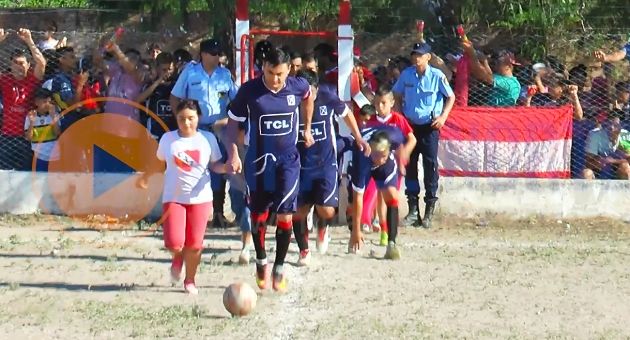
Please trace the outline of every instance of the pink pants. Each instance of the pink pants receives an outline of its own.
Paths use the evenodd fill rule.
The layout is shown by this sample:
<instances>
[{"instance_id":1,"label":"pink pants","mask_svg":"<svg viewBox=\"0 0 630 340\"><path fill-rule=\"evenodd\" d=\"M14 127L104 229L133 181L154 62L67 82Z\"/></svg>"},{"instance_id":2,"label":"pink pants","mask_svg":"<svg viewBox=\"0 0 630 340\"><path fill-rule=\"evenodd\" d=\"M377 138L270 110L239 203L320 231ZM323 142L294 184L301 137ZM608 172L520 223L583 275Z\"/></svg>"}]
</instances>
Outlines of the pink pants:
<instances>
[{"instance_id":1,"label":"pink pants","mask_svg":"<svg viewBox=\"0 0 630 340\"><path fill-rule=\"evenodd\" d=\"M172 202L163 203L163 231L165 247L169 249L180 249L184 248L195 249L202 249L205 232L208 220L212 213L212 202L196 204L184 204Z\"/></svg>"},{"instance_id":2,"label":"pink pants","mask_svg":"<svg viewBox=\"0 0 630 340\"><path fill-rule=\"evenodd\" d=\"M364 193L363 200L363 206L361 218L361 225L371 225L374 215L376 207L378 195L378 190L375 183L371 178ZM401 184L404 177L399 175L397 185L397 189L400 190ZM384 220L380 222L385 222Z\"/></svg>"}]
</instances>

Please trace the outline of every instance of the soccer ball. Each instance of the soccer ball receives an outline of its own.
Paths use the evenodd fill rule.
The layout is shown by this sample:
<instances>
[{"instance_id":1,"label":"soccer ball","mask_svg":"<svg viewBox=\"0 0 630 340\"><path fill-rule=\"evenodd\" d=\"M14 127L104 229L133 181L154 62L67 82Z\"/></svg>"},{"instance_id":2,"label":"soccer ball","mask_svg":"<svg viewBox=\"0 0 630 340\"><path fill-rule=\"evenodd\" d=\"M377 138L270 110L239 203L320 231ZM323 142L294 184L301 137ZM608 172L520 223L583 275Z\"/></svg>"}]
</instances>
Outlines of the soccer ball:
<instances>
[{"instance_id":1,"label":"soccer ball","mask_svg":"<svg viewBox=\"0 0 630 340\"><path fill-rule=\"evenodd\" d=\"M257 300L257 295L254 289L246 283L239 282L231 284L225 289L223 296L223 303L227 311L233 316L243 316L247 315L255 308Z\"/></svg>"}]
</instances>

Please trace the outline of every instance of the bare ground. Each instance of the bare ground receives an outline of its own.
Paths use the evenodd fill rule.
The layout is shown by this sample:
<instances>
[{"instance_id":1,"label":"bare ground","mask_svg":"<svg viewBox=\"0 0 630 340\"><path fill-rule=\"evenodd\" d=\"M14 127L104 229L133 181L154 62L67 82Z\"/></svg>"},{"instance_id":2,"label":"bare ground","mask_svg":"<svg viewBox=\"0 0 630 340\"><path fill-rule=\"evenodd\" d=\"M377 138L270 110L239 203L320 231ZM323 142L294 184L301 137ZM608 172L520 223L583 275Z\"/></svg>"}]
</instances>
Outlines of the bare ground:
<instances>
[{"instance_id":1,"label":"bare ground","mask_svg":"<svg viewBox=\"0 0 630 340\"><path fill-rule=\"evenodd\" d=\"M547 338L609 339L630 338L630 224L603 219L560 221L537 218L515 221L498 216L473 219L442 217L438 227L430 230L402 229L399 239L404 258L398 262L380 260L385 249L376 245L377 235L367 235L368 243L360 256L346 254L348 233L345 227L335 228L329 254L314 256L311 267L299 268L288 264L290 291L283 296L269 291L259 294L258 306L249 317L232 319L222 306L222 290L232 282L241 281L254 285L253 266L235 265L239 247L238 231L234 230L208 231L202 266L197 280L201 291L198 297L187 296L167 282L168 255L162 248L160 233L133 228L82 222L47 216L5 216L0 219L0 333L4 339L96 339L210 338L315 339L524 338L534 339ZM297 260L294 244L287 260L292 264Z\"/></svg>"}]
</instances>

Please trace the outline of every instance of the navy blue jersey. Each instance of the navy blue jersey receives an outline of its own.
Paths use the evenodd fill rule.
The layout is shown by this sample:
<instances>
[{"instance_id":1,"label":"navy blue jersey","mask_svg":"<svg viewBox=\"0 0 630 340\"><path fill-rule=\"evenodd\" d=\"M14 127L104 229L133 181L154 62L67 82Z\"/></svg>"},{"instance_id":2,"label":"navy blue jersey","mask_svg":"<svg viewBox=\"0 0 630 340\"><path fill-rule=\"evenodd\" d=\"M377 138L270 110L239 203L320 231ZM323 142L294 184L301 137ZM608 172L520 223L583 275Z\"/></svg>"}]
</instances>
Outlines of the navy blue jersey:
<instances>
[{"instance_id":1,"label":"navy blue jersey","mask_svg":"<svg viewBox=\"0 0 630 340\"><path fill-rule=\"evenodd\" d=\"M380 123L370 123L366 126L360 128L360 132L364 140L368 142L373 134L379 131L385 131L389 138L391 145L391 151L392 153L401 145L405 143L405 138L400 130L400 129ZM356 144L353 146L352 159L352 166L360 168L371 168L373 164L370 157L366 157Z\"/></svg>"},{"instance_id":2,"label":"navy blue jersey","mask_svg":"<svg viewBox=\"0 0 630 340\"><path fill-rule=\"evenodd\" d=\"M262 76L244 83L238 91L230 106L229 118L241 122L247 122L246 144L249 145L246 158L251 160L263 156L271 155L275 158L279 158L283 155L289 154L293 151L297 152L296 145L298 137L298 129L299 107L302 101L310 95L310 87L306 80L302 78L288 77L284 87L274 94L265 84Z\"/></svg>"},{"instance_id":3,"label":"navy blue jersey","mask_svg":"<svg viewBox=\"0 0 630 340\"><path fill-rule=\"evenodd\" d=\"M300 134L298 142L298 147L300 154L302 167L306 168L324 166L337 165L337 139L334 124L336 116L344 117L347 112L345 103L341 101L331 85L326 84L322 84L317 92L311 124L311 132L315 143L307 149L304 144L303 135L304 124L300 124Z\"/></svg>"},{"instance_id":4,"label":"navy blue jersey","mask_svg":"<svg viewBox=\"0 0 630 340\"><path fill-rule=\"evenodd\" d=\"M351 136L338 136L337 139L337 156L340 157L346 152L351 151L353 150L354 142L354 138Z\"/></svg>"},{"instance_id":5,"label":"navy blue jersey","mask_svg":"<svg viewBox=\"0 0 630 340\"><path fill-rule=\"evenodd\" d=\"M168 130L165 130L159 122L155 120L153 116L141 117L146 120L147 129L150 131L151 135L156 136L158 140L165 132L175 130L178 128L176 119L171 109L169 99L174 83L165 83L157 86L155 90L146 101L145 106L155 114L166 126ZM140 115L147 115L143 111Z\"/></svg>"},{"instance_id":6,"label":"navy blue jersey","mask_svg":"<svg viewBox=\"0 0 630 340\"><path fill-rule=\"evenodd\" d=\"M405 138L399 128L381 123L372 121L360 129L362 137L365 141L369 141L373 134L380 131L385 131L389 138L391 145L391 151L385 164L375 167L370 157L366 157L355 144L353 148L352 165L350 170L352 186L354 191L362 193L371 177L375 180L378 189L382 189L388 186L395 186L398 180L397 175L397 164L394 155L394 151L405 142Z\"/></svg>"},{"instance_id":7,"label":"navy blue jersey","mask_svg":"<svg viewBox=\"0 0 630 340\"><path fill-rule=\"evenodd\" d=\"M387 134L392 145L390 150L395 150L401 145L405 143L406 136L404 136L399 128L395 126L388 125L378 122L372 121L360 128L360 132L363 139L368 142L373 134L379 131L385 131ZM358 151L358 149L355 145L355 151Z\"/></svg>"}]
</instances>

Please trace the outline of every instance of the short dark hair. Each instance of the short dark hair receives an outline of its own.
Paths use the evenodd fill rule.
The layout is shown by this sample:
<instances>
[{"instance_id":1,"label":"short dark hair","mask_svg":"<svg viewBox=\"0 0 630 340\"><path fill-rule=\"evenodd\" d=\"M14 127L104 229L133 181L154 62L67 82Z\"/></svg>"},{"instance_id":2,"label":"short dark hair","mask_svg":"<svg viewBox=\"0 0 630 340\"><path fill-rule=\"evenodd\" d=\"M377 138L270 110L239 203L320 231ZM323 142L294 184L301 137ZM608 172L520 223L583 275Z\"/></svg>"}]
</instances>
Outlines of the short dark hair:
<instances>
[{"instance_id":1,"label":"short dark hair","mask_svg":"<svg viewBox=\"0 0 630 340\"><path fill-rule=\"evenodd\" d=\"M29 59L30 55L30 53L24 49L16 48L10 54L10 60L15 60L13 59L23 57L30 61Z\"/></svg>"},{"instance_id":2,"label":"short dark hair","mask_svg":"<svg viewBox=\"0 0 630 340\"><path fill-rule=\"evenodd\" d=\"M289 52L291 60L297 59L300 58L300 59L302 58L302 54L299 53L294 51Z\"/></svg>"},{"instance_id":3,"label":"short dark hair","mask_svg":"<svg viewBox=\"0 0 630 340\"><path fill-rule=\"evenodd\" d=\"M359 112L361 116L371 116L376 114L376 108L371 104L366 104L361 107L360 112Z\"/></svg>"},{"instance_id":4,"label":"short dark hair","mask_svg":"<svg viewBox=\"0 0 630 340\"><path fill-rule=\"evenodd\" d=\"M52 98L52 92L46 88L40 87L38 87L35 91L34 95L34 99L41 99Z\"/></svg>"},{"instance_id":5,"label":"short dark hair","mask_svg":"<svg viewBox=\"0 0 630 340\"><path fill-rule=\"evenodd\" d=\"M328 58L330 62L334 62L338 59L335 55L335 48L331 45L327 43L320 43L314 47L313 52L317 55Z\"/></svg>"},{"instance_id":6,"label":"short dark hair","mask_svg":"<svg viewBox=\"0 0 630 340\"><path fill-rule=\"evenodd\" d=\"M301 58L303 63L315 62L318 63L318 61L314 54L312 53L304 53L306 54L302 54Z\"/></svg>"},{"instance_id":7,"label":"short dark hair","mask_svg":"<svg viewBox=\"0 0 630 340\"><path fill-rule=\"evenodd\" d=\"M585 64L579 64L578 65L569 70L569 80L575 84L579 84L577 83L583 84L586 80L587 75L588 77L588 70Z\"/></svg>"},{"instance_id":8,"label":"short dark hair","mask_svg":"<svg viewBox=\"0 0 630 340\"><path fill-rule=\"evenodd\" d=\"M311 86L318 87L319 85L319 78L316 72L309 70L305 69L301 69L297 74L296 76L299 77L304 78Z\"/></svg>"},{"instance_id":9,"label":"short dark hair","mask_svg":"<svg viewBox=\"0 0 630 340\"><path fill-rule=\"evenodd\" d=\"M175 60L172 54L168 52L160 52L162 53L158 54L155 60L155 64L158 65L162 65L174 63Z\"/></svg>"},{"instance_id":10,"label":"short dark hair","mask_svg":"<svg viewBox=\"0 0 630 340\"><path fill-rule=\"evenodd\" d=\"M273 48L264 56L263 61L267 63L274 67L283 64L290 64L291 59L290 58L289 54L280 48Z\"/></svg>"},{"instance_id":11,"label":"short dark hair","mask_svg":"<svg viewBox=\"0 0 630 340\"><path fill-rule=\"evenodd\" d=\"M545 82L548 88L553 88L560 87L564 86L564 83L562 79L558 77L552 77L545 81Z\"/></svg>"},{"instance_id":12,"label":"short dark hair","mask_svg":"<svg viewBox=\"0 0 630 340\"><path fill-rule=\"evenodd\" d=\"M48 23L47 24L45 29L46 31L57 32L58 28L58 27L55 21L51 21Z\"/></svg>"},{"instance_id":13,"label":"short dark hair","mask_svg":"<svg viewBox=\"0 0 630 340\"><path fill-rule=\"evenodd\" d=\"M199 117L201 114L201 109L198 102L199 101L187 99L179 102L177 106L175 111L175 115L176 115L180 112L186 109L189 109L195 111Z\"/></svg>"},{"instance_id":14,"label":"short dark hair","mask_svg":"<svg viewBox=\"0 0 630 340\"><path fill-rule=\"evenodd\" d=\"M380 97L393 94L392 87L389 85L386 84L379 86L375 93L375 96Z\"/></svg>"},{"instance_id":15,"label":"short dark hair","mask_svg":"<svg viewBox=\"0 0 630 340\"><path fill-rule=\"evenodd\" d=\"M136 62L140 62L142 57L141 53L136 49L134 48L129 48L124 51L125 56L129 54L133 56L131 59Z\"/></svg>"},{"instance_id":16,"label":"short dark hair","mask_svg":"<svg viewBox=\"0 0 630 340\"><path fill-rule=\"evenodd\" d=\"M174 60L176 63L181 62L188 62L192 60L193 59L191 53L184 49L179 48L181 49L174 50L173 55Z\"/></svg>"},{"instance_id":17,"label":"short dark hair","mask_svg":"<svg viewBox=\"0 0 630 340\"><path fill-rule=\"evenodd\" d=\"M254 52L254 57L257 62L259 60L263 62L269 52L274 49L274 47L272 43L268 40L260 40L262 41L258 41L255 45Z\"/></svg>"},{"instance_id":18,"label":"short dark hair","mask_svg":"<svg viewBox=\"0 0 630 340\"><path fill-rule=\"evenodd\" d=\"M56 49L56 53L58 56L62 56L64 54L68 52L72 53L75 52L73 47L71 46L65 46Z\"/></svg>"},{"instance_id":19,"label":"short dark hair","mask_svg":"<svg viewBox=\"0 0 630 340\"><path fill-rule=\"evenodd\" d=\"M160 43L154 42L150 44L149 44L147 48L147 51L150 52L155 49L162 50Z\"/></svg>"}]
</instances>

